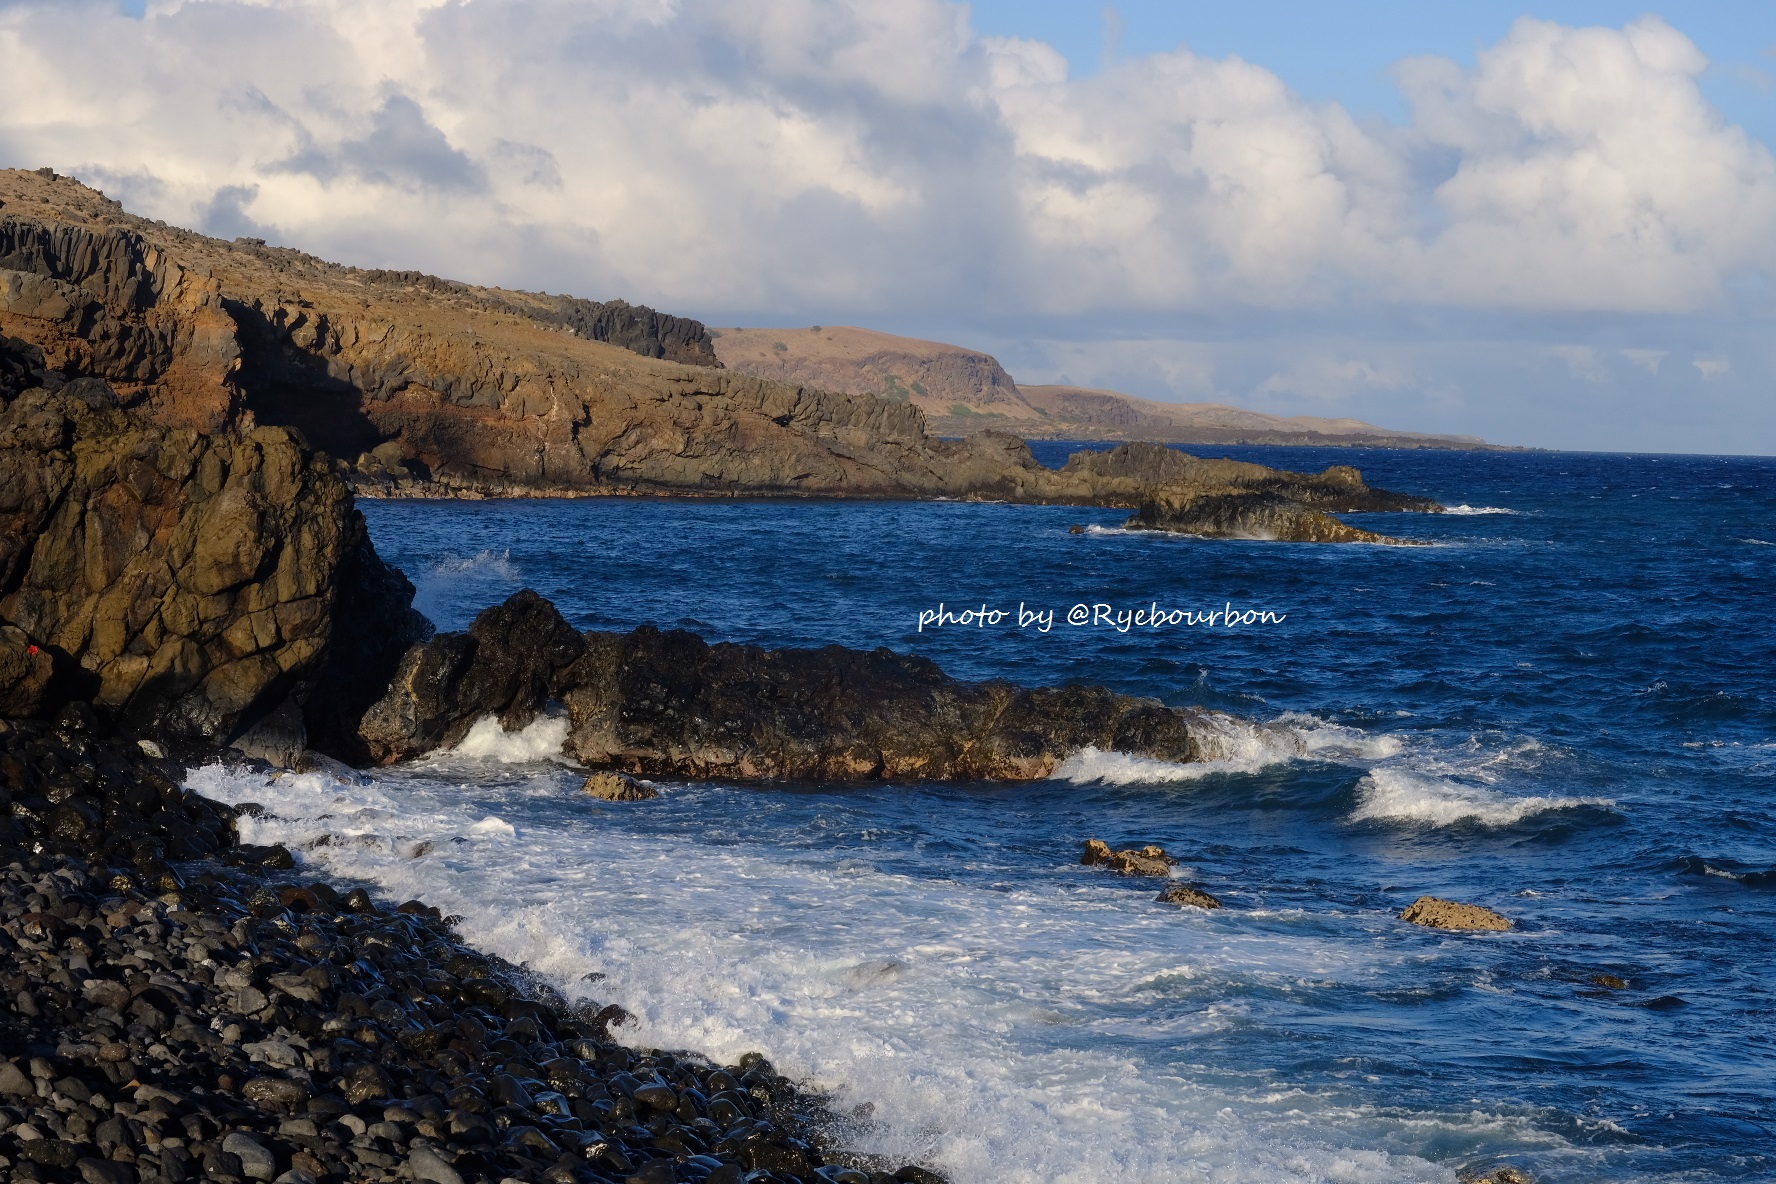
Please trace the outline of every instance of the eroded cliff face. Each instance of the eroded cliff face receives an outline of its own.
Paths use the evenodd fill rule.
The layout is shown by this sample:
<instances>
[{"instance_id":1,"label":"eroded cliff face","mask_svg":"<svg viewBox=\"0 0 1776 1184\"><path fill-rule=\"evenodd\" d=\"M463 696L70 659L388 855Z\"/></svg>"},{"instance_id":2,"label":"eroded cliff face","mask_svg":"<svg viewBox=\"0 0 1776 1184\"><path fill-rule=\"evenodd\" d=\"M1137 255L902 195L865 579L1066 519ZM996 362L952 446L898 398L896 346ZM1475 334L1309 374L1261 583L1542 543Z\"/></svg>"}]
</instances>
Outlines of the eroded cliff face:
<instances>
[{"instance_id":1,"label":"eroded cliff face","mask_svg":"<svg viewBox=\"0 0 1776 1184\"><path fill-rule=\"evenodd\" d=\"M25 653L32 690L11 695L7 713L25 716L55 709L59 700L86 699L109 713L127 734L178 742L227 743L277 712L312 745L348 758L361 756L357 718L384 687L404 649L428 630L410 607L412 585L377 559L350 493L330 462L286 428L260 427L209 434L163 427L122 409L104 383L86 378L51 390L39 385L10 396L0 416L0 650Z\"/></svg>"},{"instance_id":2,"label":"eroded cliff face","mask_svg":"<svg viewBox=\"0 0 1776 1184\"><path fill-rule=\"evenodd\" d=\"M387 695L364 716L363 738L375 759L393 762L457 743L477 720L492 715L509 731L531 724L552 699L563 703L569 716L568 754L588 767L673 777L854 781L902 779L1034 780L1050 775L1067 756L1089 746L1177 761L1196 759L1188 712L1102 688L1025 689L1000 681L968 683L949 678L931 661L879 649L869 653L832 646L810 651L709 643L689 632L643 628L627 634L573 631L549 602L526 590L482 614L468 632L442 634L409 651Z\"/></svg>"},{"instance_id":3,"label":"eroded cliff face","mask_svg":"<svg viewBox=\"0 0 1776 1184\"><path fill-rule=\"evenodd\" d=\"M929 436L923 412L905 401L840 393L719 368L702 325L644 308L464 285L412 272L360 271L248 239L227 243L130 216L105 197L64 177L0 170L0 332L41 350L46 367L66 378L87 374L109 382L124 403L163 425L210 432L285 425L347 465L346 476L361 494L416 497L635 494L978 498L1127 507L1262 488L1323 515L1347 508L1435 508L1367 489L1351 469L1311 476L1193 458L1157 447L1080 457L1058 473L1042 468L1019 437L986 431L957 442Z\"/></svg>"}]
</instances>

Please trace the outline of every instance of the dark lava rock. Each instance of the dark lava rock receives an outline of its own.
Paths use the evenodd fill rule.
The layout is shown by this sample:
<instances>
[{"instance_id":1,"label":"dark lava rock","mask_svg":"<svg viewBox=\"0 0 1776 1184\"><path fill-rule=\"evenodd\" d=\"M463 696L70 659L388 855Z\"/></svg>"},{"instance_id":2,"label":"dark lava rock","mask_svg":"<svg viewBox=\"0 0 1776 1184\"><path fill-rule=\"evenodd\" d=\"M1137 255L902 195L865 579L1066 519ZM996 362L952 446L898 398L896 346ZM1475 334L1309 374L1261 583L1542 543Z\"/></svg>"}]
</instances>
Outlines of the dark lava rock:
<instances>
[{"instance_id":1,"label":"dark lava rock","mask_svg":"<svg viewBox=\"0 0 1776 1184\"><path fill-rule=\"evenodd\" d=\"M455 742L482 716L497 715L508 730L527 725L552 698L566 703L570 725L568 749L582 764L641 775L854 781L890 778L1030 780L1050 775L1066 756L1090 745L1178 761L1193 759L1189 711L1095 687L1024 689L1005 682L965 683L947 677L933 662L880 649L869 654L836 646L805 650L708 643L691 633L643 628L629 634L574 633L550 603L527 590L481 615L467 634L443 633L409 651L389 692L364 718L363 740L379 760L395 760Z\"/></svg>"},{"instance_id":2,"label":"dark lava rock","mask_svg":"<svg viewBox=\"0 0 1776 1184\"><path fill-rule=\"evenodd\" d=\"M467 633L445 633L411 649L402 660L387 693L364 715L359 734L376 760L389 761L456 744L478 719L492 714L510 731L532 721L561 683L563 672L583 654L587 644L548 601L527 589L479 615Z\"/></svg>"}]
</instances>

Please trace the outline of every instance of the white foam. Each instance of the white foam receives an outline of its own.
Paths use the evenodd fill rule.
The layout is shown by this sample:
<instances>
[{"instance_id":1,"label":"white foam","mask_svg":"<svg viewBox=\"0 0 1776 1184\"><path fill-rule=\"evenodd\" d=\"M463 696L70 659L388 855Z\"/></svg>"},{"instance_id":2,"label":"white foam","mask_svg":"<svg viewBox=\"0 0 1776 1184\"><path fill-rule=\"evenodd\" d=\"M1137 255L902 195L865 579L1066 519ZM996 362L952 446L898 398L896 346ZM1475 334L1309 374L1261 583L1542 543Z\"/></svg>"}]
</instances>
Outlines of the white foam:
<instances>
[{"instance_id":1,"label":"white foam","mask_svg":"<svg viewBox=\"0 0 1776 1184\"><path fill-rule=\"evenodd\" d=\"M1462 516L1491 515L1518 515L1522 512L1509 508L1485 506L1472 506L1464 504L1445 508L1444 513L1451 515Z\"/></svg>"},{"instance_id":2,"label":"white foam","mask_svg":"<svg viewBox=\"0 0 1776 1184\"><path fill-rule=\"evenodd\" d=\"M757 791L688 785L669 799L684 814L677 829L627 832L624 816L584 805L561 770L487 765L479 786L446 781L444 767L421 763L355 787L314 774L274 779L212 767L190 774L191 788L224 801L260 801L268 812L239 822L246 842L284 842L327 875L371 881L390 899L418 898L464 918L459 931L475 945L546 975L566 994L618 1003L636 1018L621 1034L641 1046L693 1049L726 1062L756 1048L793 1077L836 1092L841 1108L869 1102L880 1125L858 1147L900 1160L922 1160L969 1184L1211 1181L1248 1184L1336 1181L1360 1184L1452 1180L1449 1169L1385 1149L1398 1123L1335 1083L1307 1089L1245 1065L1144 1068L1115 1040L1115 1013L1143 1013L1142 1039L1158 1034L1186 1049L1192 1037L1245 1023L1233 998L1337 981L1365 990L1390 953L1325 934L1316 918L1269 916L1263 926L1134 906L1124 885L1083 872L1073 887L914 878L849 859L841 865L804 847L738 843L710 823L727 811L777 808ZM1498 1119L1465 1110L1445 1116L1450 1139ZM1154 1012L1154 992L1184 992L1191 1004ZM471 841L493 829L501 841Z\"/></svg>"},{"instance_id":3,"label":"white foam","mask_svg":"<svg viewBox=\"0 0 1776 1184\"><path fill-rule=\"evenodd\" d=\"M1056 770L1055 777L1081 784L1163 784L1195 780L1209 775L1252 772L1289 761L1306 758L1340 761L1382 760L1400 753L1403 741L1389 734L1374 735L1293 712L1267 724L1218 713L1205 713L1191 725L1192 736L1205 759L1188 763L1176 763L1088 746L1069 756Z\"/></svg>"},{"instance_id":4,"label":"white foam","mask_svg":"<svg viewBox=\"0 0 1776 1184\"><path fill-rule=\"evenodd\" d=\"M569 721L565 715L542 715L517 732L507 732L495 716L489 715L477 720L470 730L449 754L456 757L517 764L560 759L569 729Z\"/></svg>"},{"instance_id":5,"label":"white foam","mask_svg":"<svg viewBox=\"0 0 1776 1184\"><path fill-rule=\"evenodd\" d=\"M1776 545L1768 541L1751 537L1748 537L1738 540L1749 545L1758 545L1767 546Z\"/></svg>"},{"instance_id":6,"label":"white foam","mask_svg":"<svg viewBox=\"0 0 1776 1184\"><path fill-rule=\"evenodd\" d=\"M1466 822L1492 827L1510 826L1539 813L1588 806L1614 807L1612 799L1538 796L1516 796L1438 776L1395 767L1374 768L1358 785L1359 803L1351 818L1355 821L1371 820L1448 826Z\"/></svg>"}]
</instances>

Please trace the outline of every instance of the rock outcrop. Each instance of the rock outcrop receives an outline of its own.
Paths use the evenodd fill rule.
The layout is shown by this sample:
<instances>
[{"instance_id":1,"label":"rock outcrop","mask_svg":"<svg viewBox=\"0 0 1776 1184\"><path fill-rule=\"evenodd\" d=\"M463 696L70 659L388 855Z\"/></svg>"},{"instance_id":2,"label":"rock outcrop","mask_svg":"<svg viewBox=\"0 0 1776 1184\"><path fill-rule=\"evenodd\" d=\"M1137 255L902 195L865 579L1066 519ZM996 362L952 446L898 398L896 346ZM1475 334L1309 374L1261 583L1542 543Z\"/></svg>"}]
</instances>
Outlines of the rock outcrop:
<instances>
[{"instance_id":1,"label":"rock outcrop","mask_svg":"<svg viewBox=\"0 0 1776 1184\"><path fill-rule=\"evenodd\" d=\"M1401 919L1424 927L1457 931L1501 931L1511 929L1513 923L1506 917L1485 907L1451 901L1427 895L1418 898L1402 912Z\"/></svg>"},{"instance_id":2,"label":"rock outcrop","mask_svg":"<svg viewBox=\"0 0 1776 1184\"><path fill-rule=\"evenodd\" d=\"M0 170L0 332L36 347L47 371L108 381L123 402L166 426L213 430L287 426L344 463L358 491L379 496L450 497L654 494L957 498L1142 507L1188 496L1266 489L1287 500L1340 483L1227 462L1143 459L1139 476L1121 459L1079 461L1056 473L1039 465L1018 436L988 431L957 442L930 436L924 414L908 401L841 393L719 368L702 325L644 308L466 285L411 272L361 271L253 240L220 241L130 216L115 203L67 178ZM972 372L984 398L1013 399L1016 387L983 354ZM1330 514L1340 506L1324 500L1311 508Z\"/></svg>"},{"instance_id":3,"label":"rock outcrop","mask_svg":"<svg viewBox=\"0 0 1776 1184\"><path fill-rule=\"evenodd\" d=\"M581 786L581 792L590 797L605 801L626 802L655 799L659 796L658 791L648 784L627 774L609 771L598 771L587 776Z\"/></svg>"},{"instance_id":4,"label":"rock outcrop","mask_svg":"<svg viewBox=\"0 0 1776 1184\"><path fill-rule=\"evenodd\" d=\"M1093 838L1086 841L1080 863L1089 866L1102 866L1124 875L1159 876L1167 875L1176 862L1162 847L1151 845L1138 849L1113 850L1105 841Z\"/></svg>"},{"instance_id":5,"label":"rock outcrop","mask_svg":"<svg viewBox=\"0 0 1776 1184\"><path fill-rule=\"evenodd\" d=\"M0 623L0 661L16 668L22 642L30 672L14 714L39 714L77 696L112 714L125 733L175 742L228 743L279 709L293 710L315 746L345 757L359 756L356 716L381 692L401 655L426 627L410 608L412 585L379 561L346 487L331 464L286 428L262 427L209 434L164 428L120 409L104 383L84 378L53 391L39 386L13 396L0 411ZM51 678L41 678L43 653L51 660Z\"/></svg>"},{"instance_id":6,"label":"rock outcrop","mask_svg":"<svg viewBox=\"0 0 1776 1184\"><path fill-rule=\"evenodd\" d=\"M375 759L390 762L454 743L484 715L498 715L508 730L525 726L555 698L568 712L567 753L587 766L645 776L852 781L892 778L1029 780L1047 776L1071 753L1091 745L1183 762L1194 755L1188 712L1098 688L1023 689L1004 682L967 683L948 678L931 661L880 650L868 653L832 646L810 651L708 643L691 633L643 628L629 634L573 633L547 601L525 591L479 617L469 633L443 633L409 651L387 696L365 715L362 738ZM498 650L480 640L516 619L527 622Z\"/></svg>"},{"instance_id":7,"label":"rock outcrop","mask_svg":"<svg viewBox=\"0 0 1776 1184\"><path fill-rule=\"evenodd\" d=\"M1179 883L1169 886L1156 897L1157 902L1172 904L1184 907L1193 907L1211 910L1223 908L1222 902L1211 894L1193 886Z\"/></svg>"}]
</instances>

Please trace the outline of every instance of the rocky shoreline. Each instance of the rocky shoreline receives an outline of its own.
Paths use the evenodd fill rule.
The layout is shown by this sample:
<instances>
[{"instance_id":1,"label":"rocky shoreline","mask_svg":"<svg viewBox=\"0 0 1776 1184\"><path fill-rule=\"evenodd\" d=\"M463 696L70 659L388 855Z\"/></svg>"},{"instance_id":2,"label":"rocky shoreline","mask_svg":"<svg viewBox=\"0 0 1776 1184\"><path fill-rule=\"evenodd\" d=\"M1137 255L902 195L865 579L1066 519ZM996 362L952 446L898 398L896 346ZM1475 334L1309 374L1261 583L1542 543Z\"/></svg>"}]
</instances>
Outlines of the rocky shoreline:
<instances>
[{"instance_id":1,"label":"rocky shoreline","mask_svg":"<svg viewBox=\"0 0 1776 1184\"><path fill-rule=\"evenodd\" d=\"M527 972L463 946L446 918L419 902L379 903L361 887L346 889L301 877L286 849L243 847L234 840L235 811L179 790L167 763L106 737L89 713L72 708L56 720L0 723L1 766L10 816L0 821L0 988L0 1176L46 1184L213 1184L429 1181L433 1184L516 1181L532 1184L791 1184L932 1184L942 1178L916 1165L890 1165L842 1151L863 1120L842 1118L753 1055L724 1068L694 1055L625 1047L610 1031L624 1019L619 1007L569 1001ZM168 843L194 829L214 836L202 859Z\"/></svg>"},{"instance_id":2,"label":"rocky shoreline","mask_svg":"<svg viewBox=\"0 0 1776 1184\"><path fill-rule=\"evenodd\" d=\"M933 435L922 411L910 404L744 374L721 367L704 325L647 308L472 286L414 272L365 271L249 239L225 242L133 216L102 194L48 171L0 170L0 352L31 351L25 363L0 358L0 388L19 387L7 370L38 369L37 381L105 384L122 405L158 427L246 435L255 429L288 428L335 459L354 493L375 497L440 498L607 496L946 498L1122 508L1222 497L1229 537L1351 542L1326 515L1351 508L1436 510L1430 501L1366 489L1354 468L1304 474L1192 457L1155 444L1082 452L1059 471L1041 465L1021 437L990 429L953 441ZM1302 512L1239 517L1254 491ZM1151 518L1152 528L1198 533L1193 515Z\"/></svg>"}]
</instances>

